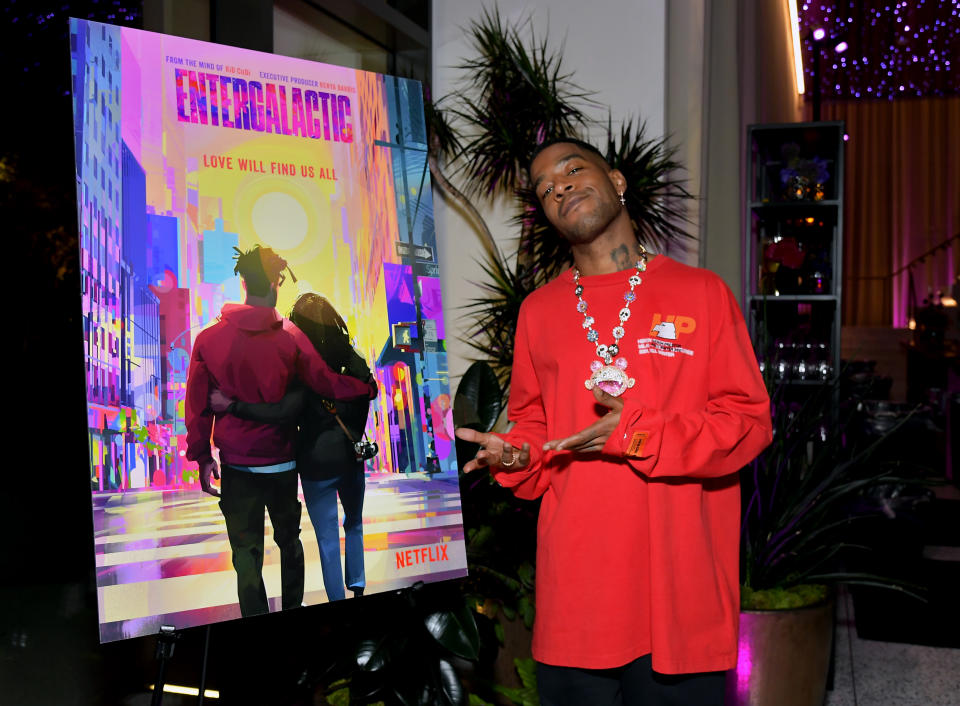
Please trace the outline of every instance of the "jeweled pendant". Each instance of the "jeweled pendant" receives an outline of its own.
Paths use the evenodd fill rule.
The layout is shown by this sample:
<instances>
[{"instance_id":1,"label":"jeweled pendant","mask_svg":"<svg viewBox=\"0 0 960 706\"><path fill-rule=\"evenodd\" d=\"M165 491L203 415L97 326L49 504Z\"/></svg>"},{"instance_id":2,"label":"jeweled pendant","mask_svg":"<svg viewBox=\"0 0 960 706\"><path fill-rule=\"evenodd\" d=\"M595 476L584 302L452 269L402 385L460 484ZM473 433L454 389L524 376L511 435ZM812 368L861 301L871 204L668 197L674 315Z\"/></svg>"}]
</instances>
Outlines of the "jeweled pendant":
<instances>
[{"instance_id":1,"label":"jeweled pendant","mask_svg":"<svg viewBox=\"0 0 960 706\"><path fill-rule=\"evenodd\" d=\"M604 365L598 360L592 361L591 366L592 375L584 383L587 390L592 390L595 386L613 397L618 397L635 385L635 379L629 377L625 371L627 364L626 358L621 357L616 359L613 365Z\"/></svg>"}]
</instances>

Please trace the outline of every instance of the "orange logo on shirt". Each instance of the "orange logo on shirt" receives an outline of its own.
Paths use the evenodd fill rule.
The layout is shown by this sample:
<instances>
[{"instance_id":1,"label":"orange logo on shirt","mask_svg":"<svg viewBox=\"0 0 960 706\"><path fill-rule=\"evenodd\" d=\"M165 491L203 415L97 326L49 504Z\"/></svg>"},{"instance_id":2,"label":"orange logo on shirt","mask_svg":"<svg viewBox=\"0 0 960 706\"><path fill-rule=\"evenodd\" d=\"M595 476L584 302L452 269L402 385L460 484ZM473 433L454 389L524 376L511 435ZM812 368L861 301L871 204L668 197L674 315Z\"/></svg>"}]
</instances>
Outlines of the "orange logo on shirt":
<instances>
[{"instance_id":1,"label":"orange logo on shirt","mask_svg":"<svg viewBox=\"0 0 960 706\"><path fill-rule=\"evenodd\" d=\"M652 319L650 327L650 335L667 340L676 340L680 334L691 334L696 328L696 321L692 317L673 315L669 315L664 318L660 313L654 313Z\"/></svg>"},{"instance_id":2,"label":"orange logo on shirt","mask_svg":"<svg viewBox=\"0 0 960 706\"><path fill-rule=\"evenodd\" d=\"M642 355L654 353L666 357L674 357L678 353L690 356L694 356L694 351L681 345L678 341L681 335L692 334L696 329L696 320L690 316L670 315L664 316L660 313L654 313L650 325L649 337L637 339L638 353Z\"/></svg>"}]
</instances>

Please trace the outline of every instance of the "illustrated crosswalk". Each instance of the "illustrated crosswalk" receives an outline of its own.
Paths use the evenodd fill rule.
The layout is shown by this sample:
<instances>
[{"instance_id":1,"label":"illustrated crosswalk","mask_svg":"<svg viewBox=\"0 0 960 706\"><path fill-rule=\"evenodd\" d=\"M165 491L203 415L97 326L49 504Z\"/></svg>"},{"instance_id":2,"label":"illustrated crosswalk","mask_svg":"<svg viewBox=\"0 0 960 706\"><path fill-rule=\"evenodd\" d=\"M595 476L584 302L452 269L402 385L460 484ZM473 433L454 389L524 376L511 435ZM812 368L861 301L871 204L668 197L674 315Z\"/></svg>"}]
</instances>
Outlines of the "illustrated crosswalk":
<instances>
[{"instance_id":1,"label":"illustrated crosswalk","mask_svg":"<svg viewBox=\"0 0 960 706\"><path fill-rule=\"evenodd\" d=\"M215 498L195 490L113 492L94 496L95 549L101 639L105 642L159 630L161 624L184 628L240 617L236 594L236 581L224 520ZM456 477L402 476L387 474L368 477L363 512L365 569L368 594L405 587L417 581L431 582L467 575L461 508ZM306 567L304 604L313 605L326 602L314 529L305 510L300 524ZM273 610L279 609L280 583L280 553L273 541L269 517L265 512L264 579Z\"/></svg>"}]
</instances>

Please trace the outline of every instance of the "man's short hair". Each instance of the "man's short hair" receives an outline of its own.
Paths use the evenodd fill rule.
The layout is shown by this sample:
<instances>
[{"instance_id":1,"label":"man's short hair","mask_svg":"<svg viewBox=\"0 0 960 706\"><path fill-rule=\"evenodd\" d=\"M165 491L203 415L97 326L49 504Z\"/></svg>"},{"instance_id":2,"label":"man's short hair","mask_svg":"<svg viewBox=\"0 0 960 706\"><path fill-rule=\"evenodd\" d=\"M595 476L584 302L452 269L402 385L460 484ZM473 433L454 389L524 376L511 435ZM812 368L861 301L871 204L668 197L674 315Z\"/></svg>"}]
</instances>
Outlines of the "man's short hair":
<instances>
[{"instance_id":1,"label":"man's short hair","mask_svg":"<svg viewBox=\"0 0 960 706\"><path fill-rule=\"evenodd\" d=\"M551 138L536 146L528 162L528 172L532 167L532 165L537 156L546 149L556 144L569 144L577 146L593 155L597 157L610 168L607 158L600 150L591 144L576 137L562 136L557 137Z\"/></svg>"},{"instance_id":2,"label":"man's short hair","mask_svg":"<svg viewBox=\"0 0 960 706\"><path fill-rule=\"evenodd\" d=\"M280 282L281 274L287 267L287 261L269 248L257 245L244 253L236 248L234 272L242 277L245 283L248 294L255 296L266 296L270 293L271 285Z\"/></svg>"}]
</instances>

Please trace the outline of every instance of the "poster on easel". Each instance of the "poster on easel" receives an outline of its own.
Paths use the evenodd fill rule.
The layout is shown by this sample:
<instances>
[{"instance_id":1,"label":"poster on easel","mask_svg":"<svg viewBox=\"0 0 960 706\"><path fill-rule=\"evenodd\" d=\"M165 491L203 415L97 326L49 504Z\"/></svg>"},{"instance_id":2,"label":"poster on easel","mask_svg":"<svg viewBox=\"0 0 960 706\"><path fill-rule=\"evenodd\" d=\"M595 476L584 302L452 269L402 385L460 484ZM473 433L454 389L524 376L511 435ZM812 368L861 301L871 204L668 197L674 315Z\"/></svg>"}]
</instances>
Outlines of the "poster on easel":
<instances>
[{"instance_id":1,"label":"poster on easel","mask_svg":"<svg viewBox=\"0 0 960 706\"><path fill-rule=\"evenodd\" d=\"M412 80L75 19L70 27L89 457L100 633L102 643L157 632L164 624L180 629L298 605L312 605L467 575L421 85ZM332 391L319 382L315 352L335 375L373 376L362 440L378 447L332 469L304 451L332 426L307 417L329 411ZM362 363L363 374L331 362L306 326L290 331L294 307L322 298L339 316L338 329ZM269 291L260 292L241 261L252 254L283 264L279 277L265 265ZM212 482L219 499L201 489L202 447L209 441L209 456L223 478ZM225 410L196 403L201 383L231 400ZM294 602L297 552L290 537L298 532L302 553L302 599ZM295 395L301 405L282 419L271 415ZM346 487L335 478L354 462L359 470ZM261 332L244 329L243 317L268 320ZM295 475L294 491L278 484L272 473ZM244 528L236 520L238 504L248 503ZM293 502L303 508L292 524L287 510ZM243 610L239 595L251 589Z\"/></svg>"}]
</instances>

